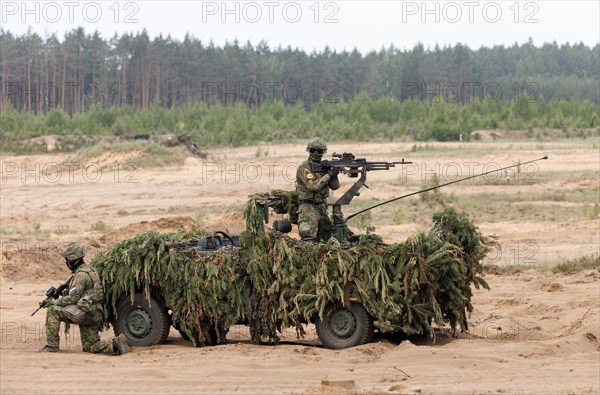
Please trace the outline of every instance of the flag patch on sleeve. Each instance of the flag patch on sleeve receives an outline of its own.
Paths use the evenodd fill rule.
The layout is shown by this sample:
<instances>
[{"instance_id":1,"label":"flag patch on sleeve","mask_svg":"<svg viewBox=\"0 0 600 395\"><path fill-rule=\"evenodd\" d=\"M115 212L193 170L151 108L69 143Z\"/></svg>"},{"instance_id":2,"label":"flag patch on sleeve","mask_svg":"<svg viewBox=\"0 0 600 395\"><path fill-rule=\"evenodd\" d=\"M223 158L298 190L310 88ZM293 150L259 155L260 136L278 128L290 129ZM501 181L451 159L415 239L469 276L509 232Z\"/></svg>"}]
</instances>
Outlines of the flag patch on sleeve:
<instances>
[{"instance_id":1,"label":"flag patch on sleeve","mask_svg":"<svg viewBox=\"0 0 600 395\"><path fill-rule=\"evenodd\" d=\"M76 286L74 286L69 289L69 294L73 294L75 293L77 289Z\"/></svg>"}]
</instances>

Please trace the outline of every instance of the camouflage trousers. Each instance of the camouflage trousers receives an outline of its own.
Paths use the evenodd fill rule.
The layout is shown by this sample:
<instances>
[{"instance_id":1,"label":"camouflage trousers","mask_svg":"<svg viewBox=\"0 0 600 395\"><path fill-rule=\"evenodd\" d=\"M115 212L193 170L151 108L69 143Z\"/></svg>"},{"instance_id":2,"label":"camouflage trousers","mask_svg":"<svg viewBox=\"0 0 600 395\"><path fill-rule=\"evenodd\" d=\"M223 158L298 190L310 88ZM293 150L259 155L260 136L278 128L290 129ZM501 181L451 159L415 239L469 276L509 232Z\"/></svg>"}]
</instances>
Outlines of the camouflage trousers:
<instances>
[{"instance_id":1,"label":"camouflage trousers","mask_svg":"<svg viewBox=\"0 0 600 395\"><path fill-rule=\"evenodd\" d=\"M99 331L103 323L103 316L100 311L95 310L86 314L89 324L85 325L79 325L80 334L83 350L84 352L110 354L114 353L112 340L100 340ZM67 322L73 324L64 313L62 307L58 306L50 306L47 310L46 321L45 325L47 341L47 345L53 347L59 348L59 334L61 322Z\"/></svg>"},{"instance_id":2,"label":"camouflage trousers","mask_svg":"<svg viewBox=\"0 0 600 395\"><path fill-rule=\"evenodd\" d=\"M298 211L298 227L300 236L303 241L326 241L332 236L332 225L329 217L327 213L327 207L325 203L317 205L309 204L301 204Z\"/></svg>"}]
</instances>

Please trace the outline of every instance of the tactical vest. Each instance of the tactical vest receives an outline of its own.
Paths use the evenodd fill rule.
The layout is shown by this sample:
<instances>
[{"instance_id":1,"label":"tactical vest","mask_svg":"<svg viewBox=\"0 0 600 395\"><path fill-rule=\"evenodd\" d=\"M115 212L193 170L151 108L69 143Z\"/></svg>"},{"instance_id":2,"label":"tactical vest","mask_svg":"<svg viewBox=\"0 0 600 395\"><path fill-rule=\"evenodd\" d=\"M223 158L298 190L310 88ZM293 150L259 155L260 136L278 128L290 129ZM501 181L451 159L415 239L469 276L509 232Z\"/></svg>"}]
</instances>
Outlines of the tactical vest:
<instances>
[{"instance_id":1,"label":"tactical vest","mask_svg":"<svg viewBox=\"0 0 600 395\"><path fill-rule=\"evenodd\" d=\"M325 203L329 194L329 187L326 183L321 190L313 192L308 189L302 181L297 177L295 182L296 186L296 190L298 194L298 198L300 201L304 200L308 200L312 201L316 203ZM298 168L309 170L316 180L320 179L327 173L313 173L309 162L305 160Z\"/></svg>"},{"instance_id":2,"label":"tactical vest","mask_svg":"<svg viewBox=\"0 0 600 395\"><path fill-rule=\"evenodd\" d=\"M85 290L82 298L88 299L92 305L103 302L104 297L104 293L101 281L98 274L96 270L91 267L87 265L82 265L76 270L75 275L80 272L83 272L89 275L93 283L93 287ZM74 281L75 276L72 280Z\"/></svg>"}]
</instances>

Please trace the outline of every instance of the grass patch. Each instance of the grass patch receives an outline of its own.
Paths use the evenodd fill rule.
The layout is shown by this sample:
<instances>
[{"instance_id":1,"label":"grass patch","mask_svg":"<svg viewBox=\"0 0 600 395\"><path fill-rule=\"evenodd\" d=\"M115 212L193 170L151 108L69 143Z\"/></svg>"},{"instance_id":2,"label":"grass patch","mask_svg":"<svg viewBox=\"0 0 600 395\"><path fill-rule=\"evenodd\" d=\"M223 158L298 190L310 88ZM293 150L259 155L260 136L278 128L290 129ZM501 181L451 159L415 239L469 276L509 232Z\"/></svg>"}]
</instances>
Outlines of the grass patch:
<instances>
[{"instance_id":1,"label":"grass patch","mask_svg":"<svg viewBox=\"0 0 600 395\"><path fill-rule=\"evenodd\" d=\"M141 168L144 167L151 167L172 166L181 165L184 163L186 156L179 148L170 148L154 143L147 143L140 156L129 160L132 164Z\"/></svg>"},{"instance_id":2,"label":"grass patch","mask_svg":"<svg viewBox=\"0 0 600 395\"><path fill-rule=\"evenodd\" d=\"M41 224L37 223L33 226L32 232L36 239L39 239L42 235L43 232L41 228Z\"/></svg>"},{"instance_id":3,"label":"grass patch","mask_svg":"<svg viewBox=\"0 0 600 395\"><path fill-rule=\"evenodd\" d=\"M15 232L13 229L7 227L1 226L0 227L0 235L5 236L10 236L16 233Z\"/></svg>"},{"instance_id":4,"label":"grass patch","mask_svg":"<svg viewBox=\"0 0 600 395\"><path fill-rule=\"evenodd\" d=\"M397 208L399 209L394 210L394 214L393 221L395 225L401 225L404 221L405 216L403 211L402 208Z\"/></svg>"},{"instance_id":5,"label":"grass patch","mask_svg":"<svg viewBox=\"0 0 600 395\"><path fill-rule=\"evenodd\" d=\"M582 209L583 213L583 216L586 218L593 219L597 219L600 215L600 207L598 203L594 203L594 205L592 206L586 203L584 205Z\"/></svg>"},{"instance_id":6,"label":"grass patch","mask_svg":"<svg viewBox=\"0 0 600 395\"><path fill-rule=\"evenodd\" d=\"M147 142L138 140L126 141L104 142L99 142L93 145L81 149L77 151L77 158L82 159L95 158L107 152L121 153L134 151L143 149Z\"/></svg>"},{"instance_id":7,"label":"grass patch","mask_svg":"<svg viewBox=\"0 0 600 395\"><path fill-rule=\"evenodd\" d=\"M112 226L111 226L104 222L100 220L90 226L90 230L93 231L102 233L106 233L112 230Z\"/></svg>"},{"instance_id":8,"label":"grass patch","mask_svg":"<svg viewBox=\"0 0 600 395\"><path fill-rule=\"evenodd\" d=\"M567 260L556 265L551 269L553 273L570 274L576 273L585 270L590 270L594 269L600 271L600 254L599 253L583 256L578 258L572 259Z\"/></svg>"},{"instance_id":9,"label":"grass patch","mask_svg":"<svg viewBox=\"0 0 600 395\"><path fill-rule=\"evenodd\" d=\"M57 235L71 234L76 232L76 230L71 228L67 226L58 226L58 227L51 230L49 231Z\"/></svg>"}]
</instances>

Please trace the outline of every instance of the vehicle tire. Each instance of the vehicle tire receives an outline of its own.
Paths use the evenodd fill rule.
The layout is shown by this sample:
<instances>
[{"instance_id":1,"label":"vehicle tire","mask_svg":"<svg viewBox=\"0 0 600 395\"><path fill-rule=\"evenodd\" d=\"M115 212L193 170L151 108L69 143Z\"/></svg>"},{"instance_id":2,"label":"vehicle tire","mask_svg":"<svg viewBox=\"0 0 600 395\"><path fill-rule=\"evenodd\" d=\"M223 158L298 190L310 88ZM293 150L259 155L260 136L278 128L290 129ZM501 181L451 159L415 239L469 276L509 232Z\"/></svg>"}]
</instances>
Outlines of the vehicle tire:
<instances>
[{"instance_id":1,"label":"vehicle tire","mask_svg":"<svg viewBox=\"0 0 600 395\"><path fill-rule=\"evenodd\" d=\"M334 304L328 305L325 309L322 321L318 316L315 323L317 335L324 346L331 349L340 349L352 347L366 343L372 340L374 332L373 321L362 305L358 303L353 303L345 307L340 304Z\"/></svg>"},{"instance_id":2,"label":"vehicle tire","mask_svg":"<svg viewBox=\"0 0 600 395\"><path fill-rule=\"evenodd\" d=\"M113 323L114 330L116 335L124 333L130 346L149 346L163 343L166 341L170 328L170 318L167 309L158 301L151 296L149 300L141 293L136 293L132 302L130 296L125 296L121 298L117 305L117 317Z\"/></svg>"}]
</instances>

